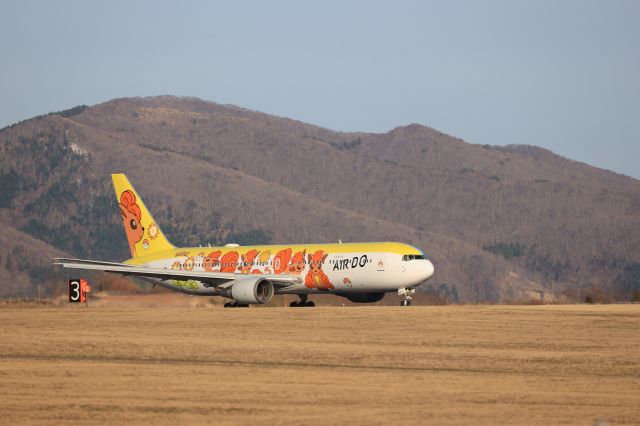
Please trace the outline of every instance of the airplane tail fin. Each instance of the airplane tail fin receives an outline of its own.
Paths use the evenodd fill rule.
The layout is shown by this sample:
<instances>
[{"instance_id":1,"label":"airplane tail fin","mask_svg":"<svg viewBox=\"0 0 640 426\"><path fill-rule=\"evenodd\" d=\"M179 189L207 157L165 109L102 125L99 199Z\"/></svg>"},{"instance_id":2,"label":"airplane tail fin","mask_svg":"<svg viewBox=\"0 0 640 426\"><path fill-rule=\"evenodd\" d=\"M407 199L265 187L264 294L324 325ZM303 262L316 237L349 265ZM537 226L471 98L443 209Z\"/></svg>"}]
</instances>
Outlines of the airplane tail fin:
<instances>
[{"instance_id":1,"label":"airplane tail fin","mask_svg":"<svg viewBox=\"0 0 640 426\"><path fill-rule=\"evenodd\" d=\"M148 254L159 251L168 250L175 247L166 239L164 234L147 209L142 200L129 181L125 174L112 174L112 178L120 212L123 222L132 257L132 258Z\"/></svg>"}]
</instances>

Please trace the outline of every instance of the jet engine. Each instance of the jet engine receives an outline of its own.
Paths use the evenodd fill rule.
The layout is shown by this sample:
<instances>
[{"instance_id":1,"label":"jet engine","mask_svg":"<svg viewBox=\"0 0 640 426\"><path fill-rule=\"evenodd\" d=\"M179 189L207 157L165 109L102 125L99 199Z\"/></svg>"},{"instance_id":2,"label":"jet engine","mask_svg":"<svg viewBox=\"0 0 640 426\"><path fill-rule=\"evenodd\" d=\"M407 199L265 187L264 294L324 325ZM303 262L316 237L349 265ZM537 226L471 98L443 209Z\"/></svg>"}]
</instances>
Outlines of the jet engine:
<instances>
[{"instance_id":1,"label":"jet engine","mask_svg":"<svg viewBox=\"0 0 640 426\"><path fill-rule=\"evenodd\" d=\"M380 292L370 292L368 293L339 293L338 295L346 298L352 302L357 303L374 303L379 301L383 299L386 293Z\"/></svg>"},{"instance_id":2,"label":"jet engine","mask_svg":"<svg viewBox=\"0 0 640 426\"><path fill-rule=\"evenodd\" d=\"M264 278L260 277L252 277L235 281L231 288L230 295L238 304L261 304L268 303L274 295L274 287L272 283Z\"/></svg>"}]
</instances>

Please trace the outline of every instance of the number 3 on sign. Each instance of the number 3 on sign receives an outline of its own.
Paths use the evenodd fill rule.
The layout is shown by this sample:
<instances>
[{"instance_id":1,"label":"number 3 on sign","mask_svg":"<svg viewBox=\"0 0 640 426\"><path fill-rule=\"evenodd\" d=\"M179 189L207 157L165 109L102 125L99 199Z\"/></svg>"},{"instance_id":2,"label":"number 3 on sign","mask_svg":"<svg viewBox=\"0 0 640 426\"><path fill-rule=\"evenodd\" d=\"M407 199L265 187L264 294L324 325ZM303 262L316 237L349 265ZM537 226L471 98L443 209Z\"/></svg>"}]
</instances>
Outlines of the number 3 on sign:
<instances>
[{"instance_id":1,"label":"number 3 on sign","mask_svg":"<svg viewBox=\"0 0 640 426\"><path fill-rule=\"evenodd\" d=\"M82 298L80 280L76 279L72 279L74 280L69 280L68 285L68 297L69 303L80 303Z\"/></svg>"}]
</instances>

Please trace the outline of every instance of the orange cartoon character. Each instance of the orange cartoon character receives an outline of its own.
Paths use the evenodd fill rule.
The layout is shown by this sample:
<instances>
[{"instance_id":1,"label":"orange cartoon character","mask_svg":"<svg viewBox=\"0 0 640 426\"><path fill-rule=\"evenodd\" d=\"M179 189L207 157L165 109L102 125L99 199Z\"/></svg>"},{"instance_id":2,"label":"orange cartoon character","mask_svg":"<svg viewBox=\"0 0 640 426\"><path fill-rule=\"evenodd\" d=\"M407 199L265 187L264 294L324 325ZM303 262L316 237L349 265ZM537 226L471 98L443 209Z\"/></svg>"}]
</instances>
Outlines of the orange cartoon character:
<instances>
[{"instance_id":1,"label":"orange cartoon character","mask_svg":"<svg viewBox=\"0 0 640 426\"><path fill-rule=\"evenodd\" d=\"M292 251L290 248L288 248L278 252L274 257L273 262L273 274L281 274L286 270L290 260Z\"/></svg>"},{"instance_id":2,"label":"orange cartoon character","mask_svg":"<svg viewBox=\"0 0 640 426\"><path fill-rule=\"evenodd\" d=\"M214 251L205 256L203 260L203 267L205 271L209 272L213 272L214 268L218 268L220 265L220 260L221 252L219 249L218 251Z\"/></svg>"},{"instance_id":3,"label":"orange cartoon character","mask_svg":"<svg viewBox=\"0 0 640 426\"><path fill-rule=\"evenodd\" d=\"M239 257L238 252L235 251L231 251L222 256L220 263L221 267L220 271L223 272L233 273L235 271Z\"/></svg>"},{"instance_id":4,"label":"orange cartoon character","mask_svg":"<svg viewBox=\"0 0 640 426\"><path fill-rule=\"evenodd\" d=\"M193 269L195 264L195 260L193 256L188 256L184 262L184 269L188 271L194 270Z\"/></svg>"},{"instance_id":5,"label":"orange cartoon character","mask_svg":"<svg viewBox=\"0 0 640 426\"><path fill-rule=\"evenodd\" d=\"M322 266L328 255L322 250L317 250L313 255L309 254L308 255L309 270L305 278L305 286L308 288L329 289L333 289L334 287L327 276L322 270Z\"/></svg>"},{"instance_id":6,"label":"orange cartoon character","mask_svg":"<svg viewBox=\"0 0 640 426\"><path fill-rule=\"evenodd\" d=\"M133 192L129 190L125 190L120 197L119 206L125 229L132 257L136 257L136 249L135 244L139 242L142 238L144 233L144 228L141 223L141 210L136 202L136 198Z\"/></svg>"},{"instance_id":7,"label":"orange cartoon character","mask_svg":"<svg viewBox=\"0 0 640 426\"><path fill-rule=\"evenodd\" d=\"M262 273L258 270L251 270L254 261L259 253L256 249L253 249L241 255L241 262L238 269L242 274L257 273Z\"/></svg>"},{"instance_id":8,"label":"orange cartoon character","mask_svg":"<svg viewBox=\"0 0 640 426\"><path fill-rule=\"evenodd\" d=\"M300 274L304 270L305 264L306 249L303 251L296 252L292 259L291 264L289 268L289 272L296 274Z\"/></svg>"},{"instance_id":9,"label":"orange cartoon character","mask_svg":"<svg viewBox=\"0 0 640 426\"><path fill-rule=\"evenodd\" d=\"M269 250L264 250L260 253L258 262L261 263L268 263L269 260L271 255L271 251Z\"/></svg>"},{"instance_id":10,"label":"orange cartoon character","mask_svg":"<svg viewBox=\"0 0 640 426\"><path fill-rule=\"evenodd\" d=\"M264 250L260 253L258 261L260 264L260 266L264 266L264 270L263 273L267 274L271 274L272 272L271 268L269 265L269 260L271 256L271 251L269 250ZM256 269L256 273L261 272Z\"/></svg>"}]
</instances>

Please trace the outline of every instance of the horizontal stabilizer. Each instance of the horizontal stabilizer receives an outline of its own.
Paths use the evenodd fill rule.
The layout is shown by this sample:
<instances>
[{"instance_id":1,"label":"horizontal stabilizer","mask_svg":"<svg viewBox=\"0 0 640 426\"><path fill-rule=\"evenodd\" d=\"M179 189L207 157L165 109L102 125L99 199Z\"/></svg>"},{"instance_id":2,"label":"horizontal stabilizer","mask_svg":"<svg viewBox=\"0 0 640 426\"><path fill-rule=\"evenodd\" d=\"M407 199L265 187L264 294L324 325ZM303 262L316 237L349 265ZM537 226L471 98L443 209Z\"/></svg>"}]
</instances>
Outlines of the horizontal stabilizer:
<instances>
[{"instance_id":1,"label":"horizontal stabilizer","mask_svg":"<svg viewBox=\"0 0 640 426\"><path fill-rule=\"evenodd\" d=\"M52 258L53 264L60 265L68 263L77 263L93 265L117 266L121 266L140 267L135 265L130 265L118 262L111 262L92 260L85 259L65 258Z\"/></svg>"}]
</instances>

